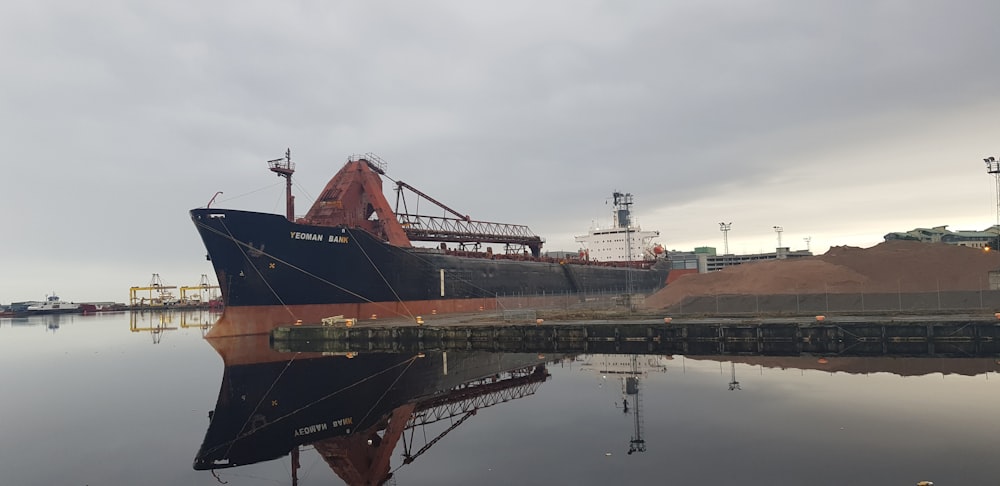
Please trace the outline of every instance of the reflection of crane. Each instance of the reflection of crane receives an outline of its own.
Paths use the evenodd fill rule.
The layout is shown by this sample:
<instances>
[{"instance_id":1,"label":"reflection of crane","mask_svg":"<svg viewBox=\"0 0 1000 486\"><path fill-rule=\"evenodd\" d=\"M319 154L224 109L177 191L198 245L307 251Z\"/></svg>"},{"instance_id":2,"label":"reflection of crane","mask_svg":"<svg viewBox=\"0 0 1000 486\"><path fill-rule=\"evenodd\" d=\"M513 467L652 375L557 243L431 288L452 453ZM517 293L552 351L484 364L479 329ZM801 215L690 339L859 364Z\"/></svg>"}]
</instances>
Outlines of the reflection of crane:
<instances>
[{"instance_id":1,"label":"reflection of crane","mask_svg":"<svg viewBox=\"0 0 1000 486\"><path fill-rule=\"evenodd\" d=\"M141 332L148 331L152 335L153 343L158 344L161 340L164 332L169 331L176 330L177 327L172 326L173 314L169 312L158 313L149 315L149 322L146 321L147 314L134 311L130 313L130 332ZM160 321L154 324L153 320Z\"/></svg>"},{"instance_id":2,"label":"reflection of crane","mask_svg":"<svg viewBox=\"0 0 1000 486\"><path fill-rule=\"evenodd\" d=\"M404 464L409 464L470 417L475 415L477 410L534 394L537 389L549 376L543 365L507 371L489 378L468 382L446 394L419 402L407 423L406 428L410 433L409 437L403 435L404 447ZM431 440L426 442L419 450L414 451L416 429L444 420L453 420L450 426Z\"/></svg>"},{"instance_id":3,"label":"reflection of crane","mask_svg":"<svg viewBox=\"0 0 1000 486\"><path fill-rule=\"evenodd\" d=\"M634 419L634 432L629 444L628 455L637 452L646 452L646 446L643 437L642 439L644 426L641 411L641 393L640 376L638 362L638 355L631 355L631 374L625 377L623 383L623 392L627 395L624 403L626 412L628 411L627 400L630 395L632 398L632 411Z\"/></svg>"},{"instance_id":4,"label":"reflection of crane","mask_svg":"<svg viewBox=\"0 0 1000 486\"><path fill-rule=\"evenodd\" d=\"M735 366L735 362L731 362L731 380L729 384L729 391L738 390L742 389L739 383L736 378Z\"/></svg>"},{"instance_id":5,"label":"reflection of crane","mask_svg":"<svg viewBox=\"0 0 1000 486\"><path fill-rule=\"evenodd\" d=\"M550 376L543 365L501 372L497 376L467 382L448 391L419 401L404 404L366 430L353 432L349 435L324 439L312 444L315 449L345 483L370 485L384 484L391 479L395 471L390 469L390 457L401 438L403 442L403 462L396 469L411 463L430 449L449 433L476 414L478 410L534 394L537 388ZM445 420L452 421L450 426L428 441L424 435L424 445L417 449L416 429ZM293 464L298 461L293 456Z\"/></svg>"}]
</instances>

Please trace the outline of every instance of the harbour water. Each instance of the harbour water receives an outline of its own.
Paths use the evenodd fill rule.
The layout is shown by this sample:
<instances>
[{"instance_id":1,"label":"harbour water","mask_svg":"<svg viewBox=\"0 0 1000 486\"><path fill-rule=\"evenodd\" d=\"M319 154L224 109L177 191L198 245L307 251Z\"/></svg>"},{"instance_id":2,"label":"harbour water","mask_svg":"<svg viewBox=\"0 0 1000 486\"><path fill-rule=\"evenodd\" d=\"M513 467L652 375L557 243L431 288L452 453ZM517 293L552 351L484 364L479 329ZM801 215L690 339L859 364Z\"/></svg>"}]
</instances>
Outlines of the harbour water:
<instances>
[{"instance_id":1,"label":"harbour water","mask_svg":"<svg viewBox=\"0 0 1000 486\"><path fill-rule=\"evenodd\" d=\"M381 355L272 352L260 343L214 343L203 340L201 323L213 321L209 314L71 315L0 320L0 485L194 485L351 484L371 478L391 484L591 484L912 485L925 480L941 485L997 484L996 452L1000 443L996 406L1000 399L1000 366L994 358L687 357L671 356L498 354L463 352ZM404 412L412 419L394 437L381 418ZM341 440L350 427L361 441ZM370 424L379 436L363 435ZM243 462L256 454L260 462Z\"/></svg>"}]
</instances>

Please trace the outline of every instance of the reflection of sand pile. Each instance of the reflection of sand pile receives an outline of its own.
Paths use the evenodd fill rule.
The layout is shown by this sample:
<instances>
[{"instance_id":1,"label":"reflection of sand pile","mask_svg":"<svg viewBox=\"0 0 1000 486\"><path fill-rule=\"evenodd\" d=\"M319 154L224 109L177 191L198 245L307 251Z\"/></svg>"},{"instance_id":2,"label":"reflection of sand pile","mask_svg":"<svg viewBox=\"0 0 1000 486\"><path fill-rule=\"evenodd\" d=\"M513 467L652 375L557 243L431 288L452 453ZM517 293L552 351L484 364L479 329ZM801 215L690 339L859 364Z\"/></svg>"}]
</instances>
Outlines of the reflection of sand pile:
<instances>
[{"instance_id":1,"label":"reflection of sand pile","mask_svg":"<svg viewBox=\"0 0 1000 486\"><path fill-rule=\"evenodd\" d=\"M822 362L812 356L777 357L771 356L687 356L686 359L716 361L721 363L732 361L749 365L780 369L790 369L819 370L833 372L844 372L853 374L876 373L890 373L902 376L921 376L935 373L973 376L991 372L995 373L1000 371L1000 363L992 358L926 358L904 357L830 357Z\"/></svg>"},{"instance_id":2,"label":"reflection of sand pile","mask_svg":"<svg viewBox=\"0 0 1000 486\"><path fill-rule=\"evenodd\" d=\"M752 294L762 295L767 294L916 292L972 290L989 289L988 272L1000 268L1000 252L986 252L977 249L943 244L932 244L909 241L889 241L867 249L852 247L834 247L821 256L749 263L706 274L685 275L645 301L646 307L661 308L676 304L688 297L703 295Z\"/></svg>"}]
</instances>

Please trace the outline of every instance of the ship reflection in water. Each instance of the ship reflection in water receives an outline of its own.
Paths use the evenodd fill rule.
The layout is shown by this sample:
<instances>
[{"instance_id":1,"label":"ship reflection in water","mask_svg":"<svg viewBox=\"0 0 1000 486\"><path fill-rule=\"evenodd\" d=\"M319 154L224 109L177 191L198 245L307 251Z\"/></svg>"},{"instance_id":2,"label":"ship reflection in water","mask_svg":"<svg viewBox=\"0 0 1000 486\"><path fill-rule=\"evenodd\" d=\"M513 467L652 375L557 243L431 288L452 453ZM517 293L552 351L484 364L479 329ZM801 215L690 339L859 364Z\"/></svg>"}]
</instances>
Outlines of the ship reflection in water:
<instances>
[{"instance_id":1,"label":"ship reflection in water","mask_svg":"<svg viewBox=\"0 0 1000 486\"><path fill-rule=\"evenodd\" d=\"M290 455L292 484L297 484L300 448L311 446L346 484L382 484L392 476L392 454L401 440L404 452L399 467L411 463L451 431L476 414L478 410L531 395L549 378L544 356L536 354L465 352L324 355L300 353L278 355L265 349L267 337L209 339L226 362L215 411L210 412L210 425L193 464L196 470L228 468L266 461ZM432 438L426 436L425 426L444 421L451 423ZM419 442L415 439L417 429L422 429Z\"/></svg>"},{"instance_id":2,"label":"ship reflection in water","mask_svg":"<svg viewBox=\"0 0 1000 486\"><path fill-rule=\"evenodd\" d=\"M361 353L277 352L265 337L208 339L225 363L220 390L204 440L194 459L194 470L210 470L222 482L219 470L281 459L293 485L299 483L301 453L316 454L345 484L374 485L397 481L401 470L435 447L443 452L430 459L432 469L448 463L457 453L510 455L512 445L502 445L509 435L528 435L535 451L545 451L545 462L568 468L596 450L612 471L626 466L631 473L651 479L660 473L662 461L672 461L678 476L708 474L714 479L702 484L728 484L746 470L777 471L790 464L782 458L795 457L803 469L832 458L853 463L863 475L884 474L891 478L926 479L918 467L949 465L942 453L915 447L911 431L922 430L941 441L976 440L947 408L985 402L997 394L990 383L958 401L947 392L932 397L926 385L910 386L902 378L928 375L980 377L1000 371L996 358L843 357L742 355L695 356L638 354L577 354L571 355L476 351ZM706 470L699 462L702 453L687 453L681 444L706 452L713 447L742 451L731 467ZM441 440L465 424L486 421L490 437L453 434L451 444ZM477 411L536 394L516 412L517 407L498 407L476 420ZM897 441L885 446L875 462L857 444ZM898 420L897 403L908 404L907 419L922 424L889 428ZM801 455L804 445L823 439L824 456ZM603 431L597 444L580 434L579 422ZM896 470L881 470L872 463L896 460ZM996 432L997 425L976 421L983 434ZM975 469L960 469L953 474L975 477ZM746 429L748 434L726 435L724 429ZM627 457L625 465L611 466L620 457ZM745 484L791 484L784 482L750 482ZM652 440L647 452L647 426Z\"/></svg>"}]
</instances>

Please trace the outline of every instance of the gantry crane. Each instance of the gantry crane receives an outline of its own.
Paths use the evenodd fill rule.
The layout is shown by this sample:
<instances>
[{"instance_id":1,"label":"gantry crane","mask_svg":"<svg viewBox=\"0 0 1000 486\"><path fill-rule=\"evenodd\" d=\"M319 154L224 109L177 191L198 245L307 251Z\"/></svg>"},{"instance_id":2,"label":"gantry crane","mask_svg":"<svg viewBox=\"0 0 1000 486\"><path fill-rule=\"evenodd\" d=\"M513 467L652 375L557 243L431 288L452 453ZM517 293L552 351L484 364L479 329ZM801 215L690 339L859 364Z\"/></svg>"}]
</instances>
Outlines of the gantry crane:
<instances>
[{"instance_id":1,"label":"gantry crane","mask_svg":"<svg viewBox=\"0 0 1000 486\"><path fill-rule=\"evenodd\" d=\"M129 302L131 307L159 306L172 304L177 302L171 291L178 287L164 285L158 273L153 273L150 282L146 287L130 287L130 298ZM148 297L138 297L138 292L148 292Z\"/></svg>"},{"instance_id":2,"label":"gantry crane","mask_svg":"<svg viewBox=\"0 0 1000 486\"><path fill-rule=\"evenodd\" d=\"M196 304L207 304L217 300L217 292L221 286L211 284L207 274L202 274L199 284L195 286L183 286L179 288L180 302L185 305Z\"/></svg>"}]
</instances>

